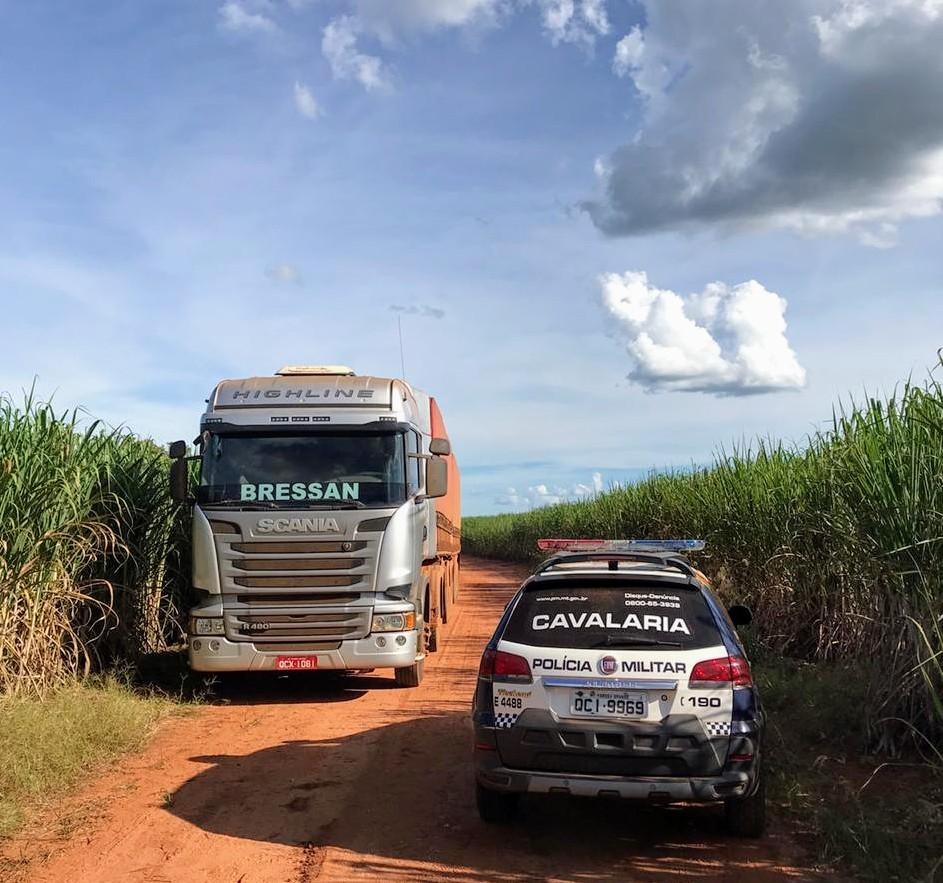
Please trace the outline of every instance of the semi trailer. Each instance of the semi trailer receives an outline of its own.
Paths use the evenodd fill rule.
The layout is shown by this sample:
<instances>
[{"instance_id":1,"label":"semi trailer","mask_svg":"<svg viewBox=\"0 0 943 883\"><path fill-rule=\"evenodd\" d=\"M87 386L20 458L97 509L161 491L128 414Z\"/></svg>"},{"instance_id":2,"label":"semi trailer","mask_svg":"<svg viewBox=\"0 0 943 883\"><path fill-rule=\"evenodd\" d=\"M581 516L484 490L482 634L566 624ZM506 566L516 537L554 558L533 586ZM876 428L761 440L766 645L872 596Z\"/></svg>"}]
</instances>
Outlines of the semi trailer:
<instances>
[{"instance_id":1,"label":"semi trailer","mask_svg":"<svg viewBox=\"0 0 943 883\"><path fill-rule=\"evenodd\" d=\"M393 669L398 686L417 686L422 679L425 656L442 646L442 629L458 600L461 535L459 470L436 399L402 380L358 375L344 366L287 366L272 376L220 381L209 396L192 456L185 441L171 443L171 493L175 500L192 506L192 585L194 596L187 633L189 665L200 672ZM199 479L191 482L190 460L199 462Z\"/></svg>"}]
</instances>

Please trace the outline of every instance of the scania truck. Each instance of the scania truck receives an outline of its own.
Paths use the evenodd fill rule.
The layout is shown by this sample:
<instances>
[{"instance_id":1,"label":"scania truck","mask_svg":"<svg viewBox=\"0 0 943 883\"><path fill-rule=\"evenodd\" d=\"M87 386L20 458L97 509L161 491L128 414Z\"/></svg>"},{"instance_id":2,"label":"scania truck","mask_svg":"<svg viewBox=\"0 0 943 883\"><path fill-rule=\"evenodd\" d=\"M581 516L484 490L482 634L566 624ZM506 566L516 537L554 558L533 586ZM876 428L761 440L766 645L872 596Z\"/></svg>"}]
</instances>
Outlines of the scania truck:
<instances>
[{"instance_id":1,"label":"scania truck","mask_svg":"<svg viewBox=\"0 0 943 883\"><path fill-rule=\"evenodd\" d=\"M358 375L343 366L288 366L271 376L218 382L207 402L193 456L184 441L171 444L171 496L192 506L192 583L195 601L189 615L188 648L190 667L201 672L393 669L398 686L418 686L427 654L442 646L442 628L458 600L460 541L459 470L436 399L402 380ZM189 461L200 462L194 495Z\"/></svg>"}]
</instances>

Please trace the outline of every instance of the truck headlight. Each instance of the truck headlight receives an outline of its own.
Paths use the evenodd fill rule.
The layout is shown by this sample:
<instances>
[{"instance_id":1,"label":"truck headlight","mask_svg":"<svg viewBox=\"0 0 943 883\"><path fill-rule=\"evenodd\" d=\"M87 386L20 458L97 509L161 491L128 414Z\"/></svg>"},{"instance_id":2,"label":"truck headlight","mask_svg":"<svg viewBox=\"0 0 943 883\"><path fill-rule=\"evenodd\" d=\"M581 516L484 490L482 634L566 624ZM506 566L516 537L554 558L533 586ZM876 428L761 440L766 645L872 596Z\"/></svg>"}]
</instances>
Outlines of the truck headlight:
<instances>
[{"instance_id":1,"label":"truck headlight","mask_svg":"<svg viewBox=\"0 0 943 883\"><path fill-rule=\"evenodd\" d=\"M410 612L408 613L374 614L372 621L371 632L384 632L405 631L415 629L415 613Z\"/></svg>"},{"instance_id":2,"label":"truck headlight","mask_svg":"<svg viewBox=\"0 0 943 883\"><path fill-rule=\"evenodd\" d=\"M224 622L222 618L192 617L190 620L190 633L197 635L223 635L225 631L224 626Z\"/></svg>"}]
</instances>

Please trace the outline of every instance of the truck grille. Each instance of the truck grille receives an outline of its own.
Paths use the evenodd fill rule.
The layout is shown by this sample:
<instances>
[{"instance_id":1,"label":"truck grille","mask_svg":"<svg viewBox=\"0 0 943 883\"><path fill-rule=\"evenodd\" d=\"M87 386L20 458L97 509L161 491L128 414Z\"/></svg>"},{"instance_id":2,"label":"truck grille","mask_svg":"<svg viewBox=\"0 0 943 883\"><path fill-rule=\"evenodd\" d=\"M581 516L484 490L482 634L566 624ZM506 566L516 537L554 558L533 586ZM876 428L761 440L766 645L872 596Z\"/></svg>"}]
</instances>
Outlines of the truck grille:
<instances>
[{"instance_id":1,"label":"truck grille","mask_svg":"<svg viewBox=\"0 0 943 883\"><path fill-rule=\"evenodd\" d=\"M375 567L380 537L343 541L339 540L285 539L243 541L239 533L217 533L215 537L220 568L221 586L224 596L225 631L230 640L251 642L262 645L319 643L333 643L363 637L369 633L372 604L360 594L374 591Z\"/></svg>"},{"instance_id":2,"label":"truck grille","mask_svg":"<svg viewBox=\"0 0 943 883\"><path fill-rule=\"evenodd\" d=\"M336 641L362 637L369 629L369 610L335 613L318 611L314 613L278 614L226 614L227 632L231 628L238 636L255 642L308 640L321 642Z\"/></svg>"},{"instance_id":3,"label":"truck grille","mask_svg":"<svg viewBox=\"0 0 943 883\"><path fill-rule=\"evenodd\" d=\"M289 571L303 570L307 571L334 570L351 570L363 565L364 558L289 558L281 557L275 560L258 558L234 560L232 566L240 570L255 571Z\"/></svg>"}]
</instances>

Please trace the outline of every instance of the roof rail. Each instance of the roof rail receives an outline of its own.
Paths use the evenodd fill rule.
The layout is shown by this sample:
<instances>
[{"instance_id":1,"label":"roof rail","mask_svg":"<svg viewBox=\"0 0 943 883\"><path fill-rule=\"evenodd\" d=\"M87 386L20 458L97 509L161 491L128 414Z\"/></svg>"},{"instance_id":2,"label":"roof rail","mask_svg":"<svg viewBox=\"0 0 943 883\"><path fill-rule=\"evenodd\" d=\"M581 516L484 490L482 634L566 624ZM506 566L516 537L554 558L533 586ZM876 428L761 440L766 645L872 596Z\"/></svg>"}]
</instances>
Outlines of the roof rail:
<instances>
[{"instance_id":1,"label":"roof rail","mask_svg":"<svg viewBox=\"0 0 943 883\"><path fill-rule=\"evenodd\" d=\"M568 552L555 555L542 562L534 572L535 576L543 573L556 567L561 564L587 561L604 561L609 562L611 570L617 570L619 561L646 563L676 569L692 580L696 577L697 573L694 567L684 558L676 553L594 551L589 552Z\"/></svg>"},{"instance_id":2,"label":"roof rail","mask_svg":"<svg viewBox=\"0 0 943 883\"><path fill-rule=\"evenodd\" d=\"M542 538L538 538L537 543L538 550L546 551L592 552L599 551L621 552L676 553L698 552L704 549L706 544L703 539L638 539Z\"/></svg>"}]
</instances>

